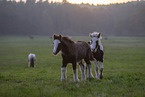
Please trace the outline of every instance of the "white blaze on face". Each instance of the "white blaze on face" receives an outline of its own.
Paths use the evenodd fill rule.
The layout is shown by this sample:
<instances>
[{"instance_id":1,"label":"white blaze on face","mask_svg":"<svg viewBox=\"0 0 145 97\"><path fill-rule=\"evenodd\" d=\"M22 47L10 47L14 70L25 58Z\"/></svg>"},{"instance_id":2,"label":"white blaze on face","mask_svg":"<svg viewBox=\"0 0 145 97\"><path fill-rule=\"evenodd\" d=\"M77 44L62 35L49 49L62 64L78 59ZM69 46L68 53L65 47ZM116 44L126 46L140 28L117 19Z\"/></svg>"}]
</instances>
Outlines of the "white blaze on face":
<instances>
[{"instance_id":1,"label":"white blaze on face","mask_svg":"<svg viewBox=\"0 0 145 97\"><path fill-rule=\"evenodd\" d=\"M96 41L100 40L96 37L92 37L91 46L90 44L91 50L94 50L96 46Z\"/></svg>"},{"instance_id":2,"label":"white blaze on face","mask_svg":"<svg viewBox=\"0 0 145 97\"><path fill-rule=\"evenodd\" d=\"M62 43L57 39L55 39L54 42L54 46L53 53L56 53L58 46L59 43Z\"/></svg>"}]
</instances>

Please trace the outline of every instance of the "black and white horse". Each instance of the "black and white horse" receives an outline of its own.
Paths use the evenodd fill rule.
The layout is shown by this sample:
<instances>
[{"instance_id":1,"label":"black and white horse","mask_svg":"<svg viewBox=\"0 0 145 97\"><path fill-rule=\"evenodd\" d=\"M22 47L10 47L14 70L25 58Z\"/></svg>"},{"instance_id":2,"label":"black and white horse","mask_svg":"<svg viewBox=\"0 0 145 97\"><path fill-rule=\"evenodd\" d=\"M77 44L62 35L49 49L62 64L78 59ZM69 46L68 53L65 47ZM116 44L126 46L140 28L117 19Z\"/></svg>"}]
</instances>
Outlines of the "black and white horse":
<instances>
[{"instance_id":1,"label":"black and white horse","mask_svg":"<svg viewBox=\"0 0 145 97\"><path fill-rule=\"evenodd\" d=\"M97 32L94 32L89 34L90 35L91 41L89 42L91 49L92 52L95 59L94 63L95 65L96 78L98 79L102 79L103 77L103 70L104 66L103 68L104 55L103 46L100 39L102 39L101 34ZM99 73L99 68L98 64L100 61L100 71Z\"/></svg>"},{"instance_id":2,"label":"black and white horse","mask_svg":"<svg viewBox=\"0 0 145 97\"><path fill-rule=\"evenodd\" d=\"M53 54L56 55L61 51L62 59L61 76L61 81L64 81L66 78L66 67L68 63L72 63L74 77L74 81L79 81L77 71L77 63L78 61L81 69L81 72L82 74L81 79L82 81L86 80L84 65L82 63L82 59L84 59L84 60L87 64L88 68L89 78L93 78L93 76L91 70L91 65L90 60L93 60L93 55L92 55L90 46L85 42L81 41L75 42L70 39L71 38L60 36L62 35L54 35L53 34L54 44Z\"/></svg>"}]
</instances>

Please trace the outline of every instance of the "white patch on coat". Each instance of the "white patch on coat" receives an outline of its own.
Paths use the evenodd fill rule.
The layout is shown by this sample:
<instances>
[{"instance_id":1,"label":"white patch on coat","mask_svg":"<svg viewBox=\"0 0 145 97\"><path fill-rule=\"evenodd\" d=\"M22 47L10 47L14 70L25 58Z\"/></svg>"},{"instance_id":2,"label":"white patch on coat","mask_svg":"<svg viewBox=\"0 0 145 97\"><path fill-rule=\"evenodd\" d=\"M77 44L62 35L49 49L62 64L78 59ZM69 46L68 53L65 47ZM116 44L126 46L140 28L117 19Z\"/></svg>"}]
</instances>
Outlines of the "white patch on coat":
<instances>
[{"instance_id":1,"label":"white patch on coat","mask_svg":"<svg viewBox=\"0 0 145 97\"><path fill-rule=\"evenodd\" d=\"M66 77L66 69L67 68L63 67L61 69L61 81L65 81Z\"/></svg>"},{"instance_id":2,"label":"white patch on coat","mask_svg":"<svg viewBox=\"0 0 145 97\"><path fill-rule=\"evenodd\" d=\"M32 57L33 57L35 62L36 58L35 54L30 53L28 56L28 60L29 62Z\"/></svg>"},{"instance_id":3,"label":"white patch on coat","mask_svg":"<svg viewBox=\"0 0 145 97\"><path fill-rule=\"evenodd\" d=\"M98 45L100 46L100 50L104 51L103 50L103 46L100 39L102 39L101 34L99 38L98 37L100 33L98 32L94 32L89 34L91 38L91 40L92 40L90 44L92 44L90 46L92 51L93 50L94 50L96 46L96 41L98 41Z\"/></svg>"},{"instance_id":4,"label":"white patch on coat","mask_svg":"<svg viewBox=\"0 0 145 97\"><path fill-rule=\"evenodd\" d=\"M54 46L53 53L56 53L58 46L59 43L61 43L60 40L56 39L54 41Z\"/></svg>"},{"instance_id":5,"label":"white patch on coat","mask_svg":"<svg viewBox=\"0 0 145 97\"><path fill-rule=\"evenodd\" d=\"M96 41L98 41L98 45L100 46L100 50L104 51L103 50L103 46L100 39L96 37L92 37L92 41L90 46L93 51L96 47Z\"/></svg>"},{"instance_id":6,"label":"white patch on coat","mask_svg":"<svg viewBox=\"0 0 145 97\"><path fill-rule=\"evenodd\" d=\"M103 46L100 40L99 40L98 44L99 43L98 45L100 46L100 50L104 51L103 50Z\"/></svg>"},{"instance_id":7,"label":"white patch on coat","mask_svg":"<svg viewBox=\"0 0 145 97\"><path fill-rule=\"evenodd\" d=\"M103 66L103 62L100 62L100 69L105 68Z\"/></svg>"},{"instance_id":8,"label":"white patch on coat","mask_svg":"<svg viewBox=\"0 0 145 97\"><path fill-rule=\"evenodd\" d=\"M100 79L100 75L99 70L98 62L95 58L94 65L95 63L95 67L96 79Z\"/></svg>"},{"instance_id":9,"label":"white patch on coat","mask_svg":"<svg viewBox=\"0 0 145 97\"><path fill-rule=\"evenodd\" d=\"M73 69L74 77L74 81L77 82L79 81L78 76L78 70L76 68L74 71Z\"/></svg>"},{"instance_id":10,"label":"white patch on coat","mask_svg":"<svg viewBox=\"0 0 145 97\"><path fill-rule=\"evenodd\" d=\"M93 51L96 47L96 41L100 40L99 39L95 37L92 37L91 41L92 39L91 44L90 46Z\"/></svg>"},{"instance_id":11,"label":"white patch on coat","mask_svg":"<svg viewBox=\"0 0 145 97\"><path fill-rule=\"evenodd\" d=\"M92 37L98 37L100 33L101 32L92 32L94 33L90 33L89 36ZM101 35L99 39L102 39Z\"/></svg>"}]
</instances>

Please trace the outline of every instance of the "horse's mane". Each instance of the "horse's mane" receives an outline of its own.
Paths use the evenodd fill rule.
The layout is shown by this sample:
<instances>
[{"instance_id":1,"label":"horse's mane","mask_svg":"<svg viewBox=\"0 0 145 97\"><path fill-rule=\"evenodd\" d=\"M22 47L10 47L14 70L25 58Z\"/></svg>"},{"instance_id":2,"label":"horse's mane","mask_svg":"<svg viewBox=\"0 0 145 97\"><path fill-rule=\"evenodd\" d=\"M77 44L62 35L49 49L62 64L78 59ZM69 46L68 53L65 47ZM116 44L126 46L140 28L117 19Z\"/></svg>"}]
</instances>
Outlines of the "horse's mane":
<instances>
[{"instance_id":1,"label":"horse's mane","mask_svg":"<svg viewBox=\"0 0 145 97\"><path fill-rule=\"evenodd\" d=\"M61 38L63 39L62 40L70 43L74 43L75 42L68 37L66 36Z\"/></svg>"}]
</instances>

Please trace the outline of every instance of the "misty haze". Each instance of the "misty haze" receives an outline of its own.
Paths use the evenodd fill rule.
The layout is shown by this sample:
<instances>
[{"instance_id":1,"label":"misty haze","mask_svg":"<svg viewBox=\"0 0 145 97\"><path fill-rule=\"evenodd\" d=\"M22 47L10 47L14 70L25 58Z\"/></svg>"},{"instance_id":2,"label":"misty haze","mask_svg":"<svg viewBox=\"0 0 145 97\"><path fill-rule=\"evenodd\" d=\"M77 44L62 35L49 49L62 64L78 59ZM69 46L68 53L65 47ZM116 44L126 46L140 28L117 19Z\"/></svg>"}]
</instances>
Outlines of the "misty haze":
<instances>
[{"instance_id":1,"label":"misty haze","mask_svg":"<svg viewBox=\"0 0 145 97\"><path fill-rule=\"evenodd\" d=\"M0 35L51 35L54 33L58 34L60 33L64 35L89 35L87 34L94 31L98 31L102 33L102 35L106 35L137 36L145 36L145 1L137 1L125 3L118 4L104 5L97 5L97 6L86 4L79 4L81 5L66 3L65 1L62 3L48 3L48 1L41 2L43 1L41 0L36 3L32 0L29 0L25 3L21 1L19 2L2 0L1 2L0 0Z\"/></svg>"}]
</instances>

